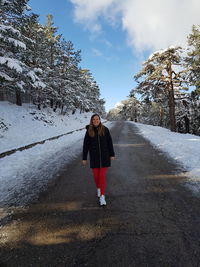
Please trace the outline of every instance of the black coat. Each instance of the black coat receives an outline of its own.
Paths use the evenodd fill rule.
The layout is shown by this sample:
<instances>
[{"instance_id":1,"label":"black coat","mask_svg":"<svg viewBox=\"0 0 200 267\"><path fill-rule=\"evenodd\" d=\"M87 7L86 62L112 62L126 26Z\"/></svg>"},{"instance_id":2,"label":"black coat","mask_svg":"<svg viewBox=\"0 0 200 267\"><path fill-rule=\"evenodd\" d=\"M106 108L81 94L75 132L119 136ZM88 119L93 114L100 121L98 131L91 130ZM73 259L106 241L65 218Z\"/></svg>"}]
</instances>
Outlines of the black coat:
<instances>
[{"instance_id":1,"label":"black coat","mask_svg":"<svg viewBox=\"0 0 200 267\"><path fill-rule=\"evenodd\" d=\"M88 133L89 124L88 126L87 124L86 129L87 129L84 140L83 147L82 159L87 161L87 155L89 150L90 160L90 167L93 168L109 167L111 166L111 162L110 157L114 157L114 152L112 140L110 133L108 128L104 126L105 128L105 134L101 136L98 135L98 130L94 126L95 135L94 137L90 137Z\"/></svg>"}]
</instances>

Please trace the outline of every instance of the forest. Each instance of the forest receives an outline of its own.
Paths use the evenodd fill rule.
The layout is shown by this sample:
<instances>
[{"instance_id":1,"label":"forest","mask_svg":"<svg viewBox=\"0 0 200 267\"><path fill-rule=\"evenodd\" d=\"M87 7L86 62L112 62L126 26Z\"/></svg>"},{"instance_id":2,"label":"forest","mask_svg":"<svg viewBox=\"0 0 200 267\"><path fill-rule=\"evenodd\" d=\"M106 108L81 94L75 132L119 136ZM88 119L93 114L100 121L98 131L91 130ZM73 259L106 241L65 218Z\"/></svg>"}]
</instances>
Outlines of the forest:
<instances>
[{"instance_id":1,"label":"forest","mask_svg":"<svg viewBox=\"0 0 200 267\"><path fill-rule=\"evenodd\" d=\"M171 131L183 133L189 133L197 135L200 135L200 57L200 27L193 25L191 32L187 38L187 47L183 48L179 46L171 46L165 49L152 53L146 61L142 65L139 73L135 74L134 76L137 86L131 90L128 99L124 100L115 108L109 111L108 117L111 119L120 120L131 120L137 122L164 127L169 128Z\"/></svg>"},{"instance_id":2,"label":"forest","mask_svg":"<svg viewBox=\"0 0 200 267\"><path fill-rule=\"evenodd\" d=\"M1 0L0 5L0 101L8 101L20 106L24 103L33 103L40 109L46 107L51 107L55 112L58 108L62 114L70 112L74 113L77 109L81 112L89 112L87 111L97 112L101 114L105 114L104 99L100 99L100 89L93 77L90 70L80 67L81 59L81 50L75 50L73 42L69 40L65 40L61 34L58 34L58 28L54 26L52 14L48 14L45 25L41 25L37 14L31 13L31 9L28 5L26 0L15 1L11 0Z\"/></svg>"},{"instance_id":3,"label":"forest","mask_svg":"<svg viewBox=\"0 0 200 267\"><path fill-rule=\"evenodd\" d=\"M54 24L52 15L48 13L45 25L41 25L37 14L31 13L31 9L28 5L28 0L15 1L11 0L0 0L0 101L9 101L20 106L24 103L34 103L39 109L49 107L55 111L59 109L62 114L76 111L85 112L92 111L105 116L105 100L100 97L100 89L90 70L81 67L81 50L75 50L73 42L69 40L65 40L62 35L58 33L58 28ZM193 25L191 32L187 37L187 47L172 46L153 53L143 63L138 73L133 75L137 85L131 90L127 99L121 101L119 105L108 112L107 118L113 120L131 120L137 122L169 128L173 132L200 134L200 25Z\"/></svg>"}]
</instances>

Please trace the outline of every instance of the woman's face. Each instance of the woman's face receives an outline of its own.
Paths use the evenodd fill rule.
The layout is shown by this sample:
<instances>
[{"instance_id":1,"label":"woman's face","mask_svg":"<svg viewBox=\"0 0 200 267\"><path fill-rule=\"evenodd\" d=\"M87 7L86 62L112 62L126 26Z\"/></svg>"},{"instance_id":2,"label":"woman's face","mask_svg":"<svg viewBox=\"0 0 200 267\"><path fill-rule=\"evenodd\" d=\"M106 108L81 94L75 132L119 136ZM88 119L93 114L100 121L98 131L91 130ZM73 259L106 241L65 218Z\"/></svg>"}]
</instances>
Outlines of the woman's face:
<instances>
[{"instance_id":1,"label":"woman's face","mask_svg":"<svg viewBox=\"0 0 200 267\"><path fill-rule=\"evenodd\" d=\"M100 124L100 120L98 116L94 116L92 120L93 125L96 127Z\"/></svg>"}]
</instances>

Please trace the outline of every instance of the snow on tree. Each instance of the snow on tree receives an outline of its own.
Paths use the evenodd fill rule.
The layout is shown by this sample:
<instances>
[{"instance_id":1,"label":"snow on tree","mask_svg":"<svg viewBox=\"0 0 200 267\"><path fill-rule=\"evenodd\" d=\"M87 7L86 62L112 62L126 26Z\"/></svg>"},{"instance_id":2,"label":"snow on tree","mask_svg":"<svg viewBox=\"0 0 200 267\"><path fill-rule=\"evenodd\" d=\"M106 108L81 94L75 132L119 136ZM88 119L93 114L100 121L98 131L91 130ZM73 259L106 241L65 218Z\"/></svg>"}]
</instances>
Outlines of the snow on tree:
<instances>
[{"instance_id":1,"label":"snow on tree","mask_svg":"<svg viewBox=\"0 0 200 267\"><path fill-rule=\"evenodd\" d=\"M190 100L191 99L189 107L189 111L190 125L190 133L197 134L195 135L200 135L200 102L199 95L196 94L196 92L193 92L192 91Z\"/></svg>"},{"instance_id":2,"label":"snow on tree","mask_svg":"<svg viewBox=\"0 0 200 267\"><path fill-rule=\"evenodd\" d=\"M190 85L195 86L195 90L200 96L200 28L199 24L198 26L193 25L192 29L192 33L188 36L188 53L186 59L185 58L187 68L188 70L188 77L187 77L190 83Z\"/></svg>"},{"instance_id":3,"label":"snow on tree","mask_svg":"<svg viewBox=\"0 0 200 267\"><path fill-rule=\"evenodd\" d=\"M24 40L26 44L26 53L23 54L23 60L30 70L27 75L30 82L26 93L31 97L31 101L35 104L37 104L40 110L41 104L45 105L46 101L44 96L46 92L47 95L47 86L44 81L43 74L45 67L46 60L44 52L45 47L44 44L45 35L42 26L38 22L38 15L32 13L28 20L23 25L21 28L22 33L24 37Z\"/></svg>"},{"instance_id":4,"label":"snow on tree","mask_svg":"<svg viewBox=\"0 0 200 267\"><path fill-rule=\"evenodd\" d=\"M21 106L21 100L19 97L19 92L24 90L21 80L24 80L27 69L25 65L19 58L19 54L20 50L26 49L25 44L20 40L21 36L20 32L11 26L3 25L5 24L0 24L0 39L1 43L0 48L0 79L1 83L0 87L1 91L1 96L4 97L4 94L16 92L16 96L17 104Z\"/></svg>"},{"instance_id":5,"label":"snow on tree","mask_svg":"<svg viewBox=\"0 0 200 267\"><path fill-rule=\"evenodd\" d=\"M94 111L92 112L98 113L100 114L105 113L104 107L103 106L105 102L103 99L100 99L100 91L99 87L93 77L89 70L85 69L83 69L81 70L82 78L82 84L81 82L82 88L82 100L81 105L83 109Z\"/></svg>"},{"instance_id":6,"label":"snow on tree","mask_svg":"<svg viewBox=\"0 0 200 267\"><path fill-rule=\"evenodd\" d=\"M174 47L172 46L166 49L156 52L151 55L148 60L143 63L142 69L136 76L135 74L135 79L138 83L138 85L134 91L131 91L131 93L135 92L140 93L143 99L148 98L149 100L160 104L160 109L167 101L169 110L169 115L170 127L172 131L176 131L175 103L175 99L174 95L178 93L181 88L184 81L182 77L182 68L181 70L182 63L182 59L181 55L182 49L181 47Z\"/></svg>"},{"instance_id":7,"label":"snow on tree","mask_svg":"<svg viewBox=\"0 0 200 267\"><path fill-rule=\"evenodd\" d=\"M0 39L1 43L0 48L0 77L1 83L0 87L1 95L1 99L4 99L4 95L13 95L15 92L16 100L16 104L21 106L22 102L21 97L21 93L25 93L30 86L34 86L35 81L40 82L33 70L28 66L24 60L24 56L26 52L27 47L25 43L25 37L22 33L22 28L28 19L28 15L24 15L24 11L28 10L27 1L15 1L7 0L0 2L1 11L0 14Z\"/></svg>"},{"instance_id":8,"label":"snow on tree","mask_svg":"<svg viewBox=\"0 0 200 267\"><path fill-rule=\"evenodd\" d=\"M121 102L120 100L120 102L116 104L114 108L110 109L107 115L107 119L110 120L115 120L113 121L122 120L125 118L122 118L123 115L121 111L122 111L124 105L122 100Z\"/></svg>"},{"instance_id":9,"label":"snow on tree","mask_svg":"<svg viewBox=\"0 0 200 267\"><path fill-rule=\"evenodd\" d=\"M113 120L129 120L137 122L140 116L140 112L141 106L140 102L132 95L127 99L122 101L115 105L115 108L111 109L108 113L107 118Z\"/></svg>"},{"instance_id":10,"label":"snow on tree","mask_svg":"<svg viewBox=\"0 0 200 267\"><path fill-rule=\"evenodd\" d=\"M185 94L181 93L176 101L178 107L177 112L177 124L179 132L188 132L200 135L200 112L199 108L200 86L200 66L199 68L200 62L200 30L199 26L192 26L192 33L188 37L188 42L187 55L185 56L184 65L185 71L184 69L183 76L186 81L187 81L187 85L192 92Z\"/></svg>"},{"instance_id":11,"label":"snow on tree","mask_svg":"<svg viewBox=\"0 0 200 267\"><path fill-rule=\"evenodd\" d=\"M131 96L126 100L122 101L123 106L122 107L122 111L121 109L120 113L124 119L133 121L137 122L140 114L140 104L138 100L133 96Z\"/></svg>"},{"instance_id":12,"label":"snow on tree","mask_svg":"<svg viewBox=\"0 0 200 267\"><path fill-rule=\"evenodd\" d=\"M80 108L80 112L97 110L100 114L105 113L104 100L100 98L100 90L94 79L88 70L87 73L78 65L81 61L81 50L76 51L72 42L64 40L57 32L57 28L53 24L53 18L50 13L47 17L47 22L45 26L38 24L38 15L34 14L28 15L24 12L29 9L25 0L1 0L0 3L0 67L0 100L8 100L10 95L16 94L16 104L20 105L25 98L37 105L39 109L48 105L55 111L58 107L63 112L74 111Z\"/></svg>"}]
</instances>

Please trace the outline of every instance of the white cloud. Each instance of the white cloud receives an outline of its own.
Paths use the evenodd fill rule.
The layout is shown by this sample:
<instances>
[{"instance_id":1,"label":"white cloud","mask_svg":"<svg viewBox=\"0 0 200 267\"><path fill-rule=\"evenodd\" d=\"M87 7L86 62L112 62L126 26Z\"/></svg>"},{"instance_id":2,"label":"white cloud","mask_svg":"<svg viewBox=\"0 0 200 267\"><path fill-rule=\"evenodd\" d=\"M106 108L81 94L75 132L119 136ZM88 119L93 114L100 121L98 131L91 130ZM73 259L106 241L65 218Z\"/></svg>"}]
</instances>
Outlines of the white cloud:
<instances>
[{"instance_id":1,"label":"white cloud","mask_svg":"<svg viewBox=\"0 0 200 267\"><path fill-rule=\"evenodd\" d=\"M99 50L95 48L92 48L92 53L93 51L94 56L98 56L99 57L103 56L102 52Z\"/></svg>"},{"instance_id":2,"label":"white cloud","mask_svg":"<svg viewBox=\"0 0 200 267\"><path fill-rule=\"evenodd\" d=\"M74 5L74 17L76 22L83 23L86 28L93 32L100 32L102 29L101 22L103 18L112 25L120 21L122 27L127 33L127 40L130 45L140 51L160 49L173 45L186 45L187 36L191 31L192 24L200 24L200 15L199 17L200 4L200 0L150 0L122 0L124 1L116 0L70 0Z\"/></svg>"},{"instance_id":3,"label":"white cloud","mask_svg":"<svg viewBox=\"0 0 200 267\"><path fill-rule=\"evenodd\" d=\"M101 26L99 22L98 24L98 17L101 15L106 15L108 12L108 10L112 4L116 0L100 0L102 1L96 0L70 0L73 5L74 3L74 18L76 22L83 23L85 27L86 28L93 32L97 32L101 31Z\"/></svg>"},{"instance_id":4,"label":"white cloud","mask_svg":"<svg viewBox=\"0 0 200 267\"><path fill-rule=\"evenodd\" d=\"M106 61L109 62L118 61L118 57L116 56L112 56L106 55L101 51L99 49L93 48L90 50L92 51L92 55L96 57L102 58Z\"/></svg>"},{"instance_id":5,"label":"white cloud","mask_svg":"<svg viewBox=\"0 0 200 267\"><path fill-rule=\"evenodd\" d=\"M108 47L112 47L112 43L106 39L102 39L101 42L103 43Z\"/></svg>"}]
</instances>

